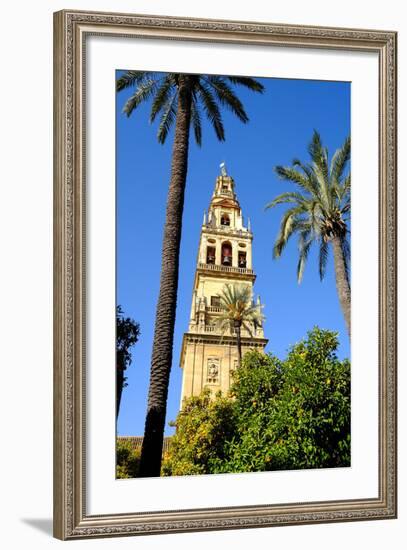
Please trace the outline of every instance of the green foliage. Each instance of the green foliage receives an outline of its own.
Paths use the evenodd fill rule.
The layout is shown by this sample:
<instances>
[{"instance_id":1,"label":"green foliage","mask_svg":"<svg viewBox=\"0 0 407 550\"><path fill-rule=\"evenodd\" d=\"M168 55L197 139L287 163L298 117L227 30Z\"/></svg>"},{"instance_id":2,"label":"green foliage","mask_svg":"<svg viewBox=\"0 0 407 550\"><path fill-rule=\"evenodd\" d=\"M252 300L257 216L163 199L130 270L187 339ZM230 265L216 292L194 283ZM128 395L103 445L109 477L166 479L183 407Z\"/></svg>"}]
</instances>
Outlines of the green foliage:
<instances>
[{"instance_id":1,"label":"green foliage","mask_svg":"<svg viewBox=\"0 0 407 550\"><path fill-rule=\"evenodd\" d=\"M293 346L286 360L280 364L269 355L267 373L264 368L257 371L255 378L261 389L255 390L250 374L253 369L250 357L246 356L243 368L231 390L237 395L242 394L239 417L245 420L239 426L239 439L230 445L229 461L225 471L254 471L348 466L350 462L350 365L348 361L339 361L334 353L338 344L336 334L316 328L308 334L308 339ZM265 385L270 380L269 386Z\"/></svg>"},{"instance_id":2,"label":"green foliage","mask_svg":"<svg viewBox=\"0 0 407 550\"><path fill-rule=\"evenodd\" d=\"M225 284L220 293L217 294L220 304L221 312L218 318L218 326L224 333L228 329L232 329L237 326L241 326L251 333L253 326L260 325L264 321L264 316L261 311L262 306L252 302L251 286L243 284Z\"/></svg>"},{"instance_id":3,"label":"green foliage","mask_svg":"<svg viewBox=\"0 0 407 550\"><path fill-rule=\"evenodd\" d=\"M130 442L130 441L118 439L116 441L116 479L132 478L137 477L138 471L139 470L140 454L141 450L139 449L134 450Z\"/></svg>"},{"instance_id":4,"label":"green foliage","mask_svg":"<svg viewBox=\"0 0 407 550\"><path fill-rule=\"evenodd\" d=\"M116 417L118 416L119 412L123 388L127 386L127 377L125 376L125 372L132 362L131 347L138 341L140 334L140 325L129 317L125 317L122 309L120 305L117 305L116 312Z\"/></svg>"},{"instance_id":5,"label":"green foliage","mask_svg":"<svg viewBox=\"0 0 407 550\"><path fill-rule=\"evenodd\" d=\"M131 363L132 359L130 349L138 341L140 334L140 325L129 317L125 317L121 306L119 304L116 309L116 345L117 367L118 370L125 371ZM124 378L124 383L126 379Z\"/></svg>"},{"instance_id":6,"label":"green foliage","mask_svg":"<svg viewBox=\"0 0 407 550\"><path fill-rule=\"evenodd\" d=\"M217 137L221 141L225 141L225 131L221 111L221 107L230 110L242 123L247 123L249 119L242 103L236 94L234 88L238 86L242 86L254 92L262 93L264 89L263 85L255 79L249 77L182 74L174 73L159 73L130 70L119 77L116 83L117 93L130 88L134 88L134 93L129 97L124 106L123 111L128 117L143 103L151 100L150 123L153 123L159 116L159 122L157 136L159 142L163 144L176 120L178 105L179 91L183 89L189 100L191 111L191 124L196 142L200 147L202 143L202 118L206 117L213 128Z\"/></svg>"},{"instance_id":7,"label":"green foliage","mask_svg":"<svg viewBox=\"0 0 407 550\"><path fill-rule=\"evenodd\" d=\"M233 384L228 398L218 395L212 401L207 390L203 395L188 399L176 422L177 431L163 465L162 475L184 475L194 473L221 473L350 466L350 364L348 360L339 361L335 353L338 345L337 334L314 327L307 339L293 346L285 360L281 361L274 356L252 351L245 355L241 368L235 371Z\"/></svg>"},{"instance_id":8,"label":"green foliage","mask_svg":"<svg viewBox=\"0 0 407 550\"><path fill-rule=\"evenodd\" d=\"M275 258L280 257L290 238L294 235L298 235L299 260L297 266L297 280L301 282L310 249L314 243L319 245L319 272L321 281L325 275L329 249L327 245L335 236L340 239L342 247L342 254L347 274L349 269L350 253L348 220L350 211L350 202L351 180L348 172L348 165L350 160L351 146L350 137L346 138L341 148L336 150L329 165L327 148L323 146L319 133L314 131L308 150L311 163L303 163L298 159L294 159L291 166L275 166L275 172L280 179L294 183L297 189L292 192L286 192L279 195L266 205L266 210L282 204L288 205L281 219L280 230L274 245L273 254Z\"/></svg>"},{"instance_id":9,"label":"green foliage","mask_svg":"<svg viewBox=\"0 0 407 550\"><path fill-rule=\"evenodd\" d=\"M211 399L210 390L206 388L200 396L192 397L184 401L183 409L179 414L175 423L177 429L175 435L171 439L169 451L164 457L161 475L188 475L212 473L214 461L225 459L223 448L226 441L232 438L236 425L236 411L232 400L221 396L219 391L215 399Z\"/></svg>"}]
</instances>

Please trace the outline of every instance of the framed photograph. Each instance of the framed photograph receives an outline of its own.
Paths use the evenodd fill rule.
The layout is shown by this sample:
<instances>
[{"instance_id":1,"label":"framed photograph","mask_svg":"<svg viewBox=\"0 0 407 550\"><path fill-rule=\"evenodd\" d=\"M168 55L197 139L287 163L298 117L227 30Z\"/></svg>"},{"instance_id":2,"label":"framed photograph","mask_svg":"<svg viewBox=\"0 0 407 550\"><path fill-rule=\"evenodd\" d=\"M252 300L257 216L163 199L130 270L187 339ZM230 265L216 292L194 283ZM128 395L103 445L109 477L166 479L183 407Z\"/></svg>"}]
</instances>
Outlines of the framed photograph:
<instances>
[{"instance_id":1,"label":"framed photograph","mask_svg":"<svg viewBox=\"0 0 407 550\"><path fill-rule=\"evenodd\" d=\"M397 513L396 446L396 33L389 31L314 27L64 10L54 14L54 533L60 539L163 533L395 518Z\"/></svg>"}]
</instances>

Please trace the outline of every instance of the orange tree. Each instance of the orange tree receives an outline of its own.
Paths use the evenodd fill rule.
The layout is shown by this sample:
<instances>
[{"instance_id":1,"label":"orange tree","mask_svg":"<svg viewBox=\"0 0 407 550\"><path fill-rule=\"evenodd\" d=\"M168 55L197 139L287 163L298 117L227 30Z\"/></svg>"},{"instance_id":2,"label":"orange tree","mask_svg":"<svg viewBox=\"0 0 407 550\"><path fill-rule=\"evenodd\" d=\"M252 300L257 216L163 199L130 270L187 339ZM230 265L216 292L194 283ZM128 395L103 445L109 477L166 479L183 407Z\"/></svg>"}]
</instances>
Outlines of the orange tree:
<instances>
[{"instance_id":1,"label":"orange tree","mask_svg":"<svg viewBox=\"0 0 407 550\"><path fill-rule=\"evenodd\" d=\"M140 457L140 449L133 449L130 441L117 438L116 445L116 478L120 479L137 477L139 469Z\"/></svg>"},{"instance_id":2,"label":"orange tree","mask_svg":"<svg viewBox=\"0 0 407 550\"><path fill-rule=\"evenodd\" d=\"M348 360L340 361L336 354L338 343L337 335L332 332L314 328L303 341L293 346L283 362L273 356L251 351L245 355L241 368L235 371L233 384L229 396L223 397L219 394L212 399L207 391L200 396L187 399L175 422L177 428L162 468L162 475L185 475L207 473L241 472L350 466L350 364Z\"/></svg>"}]
</instances>

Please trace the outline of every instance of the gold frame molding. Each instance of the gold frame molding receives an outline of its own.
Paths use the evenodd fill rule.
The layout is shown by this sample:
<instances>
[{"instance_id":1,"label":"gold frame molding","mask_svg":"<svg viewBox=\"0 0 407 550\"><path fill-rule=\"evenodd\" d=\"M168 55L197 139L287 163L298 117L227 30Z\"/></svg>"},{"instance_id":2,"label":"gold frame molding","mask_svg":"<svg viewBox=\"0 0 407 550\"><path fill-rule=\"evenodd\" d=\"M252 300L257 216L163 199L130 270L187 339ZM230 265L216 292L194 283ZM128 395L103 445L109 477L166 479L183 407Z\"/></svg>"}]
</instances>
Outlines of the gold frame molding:
<instances>
[{"instance_id":1,"label":"gold frame molding","mask_svg":"<svg viewBox=\"0 0 407 550\"><path fill-rule=\"evenodd\" d=\"M396 291L396 32L335 28L126 14L119 14L63 10L54 14L54 392L54 536L61 539L262 527L267 526L395 518L397 513L396 448ZM85 425L85 347L86 343L85 248L85 146L83 77L85 73L84 54L87 36L95 34L134 37L271 45L376 52L379 60L379 256L379 382L379 472L379 494L377 498L368 499L219 508L92 516L86 514Z\"/></svg>"}]
</instances>

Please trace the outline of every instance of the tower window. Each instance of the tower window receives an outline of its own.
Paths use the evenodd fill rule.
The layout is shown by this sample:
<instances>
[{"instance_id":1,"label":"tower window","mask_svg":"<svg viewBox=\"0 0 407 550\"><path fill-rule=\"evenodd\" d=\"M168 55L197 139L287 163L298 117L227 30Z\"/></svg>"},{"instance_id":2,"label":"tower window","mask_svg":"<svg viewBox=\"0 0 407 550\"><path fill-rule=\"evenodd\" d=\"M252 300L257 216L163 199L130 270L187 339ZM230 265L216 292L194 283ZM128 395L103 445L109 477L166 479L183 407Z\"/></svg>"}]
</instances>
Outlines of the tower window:
<instances>
[{"instance_id":1,"label":"tower window","mask_svg":"<svg viewBox=\"0 0 407 550\"><path fill-rule=\"evenodd\" d=\"M221 219L221 225L224 226L230 226L230 219L228 215L226 214L222 214Z\"/></svg>"},{"instance_id":2,"label":"tower window","mask_svg":"<svg viewBox=\"0 0 407 550\"><path fill-rule=\"evenodd\" d=\"M230 243L226 242L222 244L222 256L221 261L222 265L229 266L233 265L232 264L232 247Z\"/></svg>"},{"instance_id":3,"label":"tower window","mask_svg":"<svg viewBox=\"0 0 407 550\"><path fill-rule=\"evenodd\" d=\"M216 251L215 247L209 246L207 248L206 264L215 264L215 257Z\"/></svg>"},{"instance_id":4,"label":"tower window","mask_svg":"<svg viewBox=\"0 0 407 550\"><path fill-rule=\"evenodd\" d=\"M246 252L239 251L238 258L238 264L239 268L246 268L247 264L246 257Z\"/></svg>"},{"instance_id":5,"label":"tower window","mask_svg":"<svg viewBox=\"0 0 407 550\"><path fill-rule=\"evenodd\" d=\"M221 305L220 301L220 297L218 296L211 296L211 306L216 307L220 307Z\"/></svg>"}]
</instances>

